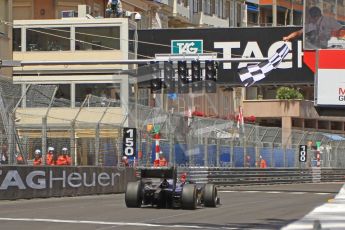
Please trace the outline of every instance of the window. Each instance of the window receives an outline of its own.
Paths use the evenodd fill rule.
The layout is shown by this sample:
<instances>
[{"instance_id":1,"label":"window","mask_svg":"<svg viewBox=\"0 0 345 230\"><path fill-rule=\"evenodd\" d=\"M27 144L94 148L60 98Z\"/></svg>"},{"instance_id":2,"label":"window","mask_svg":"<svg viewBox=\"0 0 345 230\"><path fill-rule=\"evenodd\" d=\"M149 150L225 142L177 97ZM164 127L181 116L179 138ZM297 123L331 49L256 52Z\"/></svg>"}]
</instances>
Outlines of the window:
<instances>
[{"instance_id":1,"label":"window","mask_svg":"<svg viewBox=\"0 0 345 230\"><path fill-rule=\"evenodd\" d=\"M215 6L214 7L215 11L214 9L214 14L219 17L220 13L221 8L220 10L219 7L219 0L215 0Z\"/></svg>"},{"instance_id":2,"label":"window","mask_svg":"<svg viewBox=\"0 0 345 230\"><path fill-rule=\"evenodd\" d=\"M71 105L71 93L70 95L71 89L71 85L69 84L60 84L62 85L58 85L58 89L55 95L53 105L52 103L52 107L70 107Z\"/></svg>"},{"instance_id":3,"label":"window","mask_svg":"<svg viewBox=\"0 0 345 230\"><path fill-rule=\"evenodd\" d=\"M8 21L8 1L0 1L0 19L6 21ZM0 36L2 35L6 35L6 37L8 33L7 30L7 26L5 24L1 23L0 23Z\"/></svg>"},{"instance_id":4,"label":"window","mask_svg":"<svg viewBox=\"0 0 345 230\"><path fill-rule=\"evenodd\" d=\"M224 17L223 12L224 7L223 2L223 0L215 0L215 16L216 14L219 18L223 18Z\"/></svg>"},{"instance_id":5,"label":"window","mask_svg":"<svg viewBox=\"0 0 345 230\"><path fill-rule=\"evenodd\" d=\"M211 7L210 11L210 15L214 15L215 13L215 1L217 0L211 0L210 3Z\"/></svg>"},{"instance_id":6,"label":"window","mask_svg":"<svg viewBox=\"0 0 345 230\"><path fill-rule=\"evenodd\" d=\"M76 36L75 49L78 50L115 50L113 49L120 50L120 27L80 27L75 29L76 33L75 38Z\"/></svg>"},{"instance_id":7,"label":"window","mask_svg":"<svg viewBox=\"0 0 345 230\"><path fill-rule=\"evenodd\" d=\"M210 15L211 13L211 4L210 0L204 0L203 3L203 10L204 14L206 14Z\"/></svg>"},{"instance_id":8,"label":"window","mask_svg":"<svg viewBox=\"0 0 345 230\"><path fill-rule=\"evenodd\" d=\"M198 7L199 3L199 0L193 0L193 13L198 13L199 11L199 5Z\"/></svg>"},{"instance_id":9,"label":"window","mask_svg":"<svg viewBox=\"0 0 345 230\"><path fill-rule=\"evenodd\" d=\"M26 43L26 51L65 51L70 50L70 28L27 28L26 35L27 38Z\"/></svg>"},{"instance_id":10,"label":"window","mask_svg":"<svg viewBox=\"0 0 345 230\"><path fill-rule=\"evenodd\" d=\"M131 54L135 54L136 52L136 47L137 35L137 31L135 27L136 26L130 26L129 31L129 36L128 45L129 53Z\"/></svg>"},{"instance_id":11,"label":"window","mask_svg":"<svg viewBox=\"0 0 345 230\"><path fill-rule=\"evenodd\" d=\"M13 51L21 51L21 28L14 28L13 31Z\"/></svg>"},{"instance_id":12,"label":"window","mask_svg":"<svg viewBox=\"0 0 345 230\"><path fill-rule=\"evenodd\" d=\"M80 106L88 95L90 94L94 96L96 96L91 98L91 99L86 106L93 107L101 107L108 106L109 103L111 99L117 102L111 104L110 106L120 107L120 84L106 83L100 83L98 84L76 84L76 106Z\"/></svg>"},{"instance_id":13,"label":"window","mask_svg":"<svg viewBox=\"0 0 345 230\"><path fill-rule=\"evenodd\" d=\"M26 97L26 106L29 108L37 108L35 107L42 108L46 108L49 106L55 91L56 87L58 87L53 102L52 107L70 107L71 103L70 104L71 99L70 94L70 84L62 84L60 85L31 85L31 86L27 92Z\"/></svg>"},{"instance_id":14,"label":"window","mask_svg":"<svg viewBox=\"0 0 345 230\"><path fill-rule=\"evenodd\" d=\"M231 6L230 8L230 2L226 1L225 4L225 18L230 18L230 10Z\"/></svg>"}]
</instances>

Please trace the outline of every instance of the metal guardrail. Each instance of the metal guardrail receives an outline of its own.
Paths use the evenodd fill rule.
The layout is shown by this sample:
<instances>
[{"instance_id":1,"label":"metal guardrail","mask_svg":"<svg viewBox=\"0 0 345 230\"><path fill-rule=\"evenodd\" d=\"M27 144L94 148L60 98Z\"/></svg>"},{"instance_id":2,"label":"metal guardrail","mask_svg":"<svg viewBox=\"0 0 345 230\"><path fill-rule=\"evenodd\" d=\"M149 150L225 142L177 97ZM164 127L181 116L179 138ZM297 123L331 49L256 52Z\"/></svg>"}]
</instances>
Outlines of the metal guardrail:
<instances>
[{"instance_id":1,"label":"metal guardrail","mask_svg":"<svg viewBox=\"0 0 345 230\"><path fill-rule=\"evenodd\" d=\"M345 169L319 168L310 168L306 169L294 168L281 168L277 169L273 168L266 169L248 168L227 168L217 167L213 168L205 167L192 167L186 169L180 167L179 172L187 172L191 181L198 183L212 183L223 186L253 185L278 184L308 183L323 182L338 182L345 181Z\"/></svg>"}]
</instances>

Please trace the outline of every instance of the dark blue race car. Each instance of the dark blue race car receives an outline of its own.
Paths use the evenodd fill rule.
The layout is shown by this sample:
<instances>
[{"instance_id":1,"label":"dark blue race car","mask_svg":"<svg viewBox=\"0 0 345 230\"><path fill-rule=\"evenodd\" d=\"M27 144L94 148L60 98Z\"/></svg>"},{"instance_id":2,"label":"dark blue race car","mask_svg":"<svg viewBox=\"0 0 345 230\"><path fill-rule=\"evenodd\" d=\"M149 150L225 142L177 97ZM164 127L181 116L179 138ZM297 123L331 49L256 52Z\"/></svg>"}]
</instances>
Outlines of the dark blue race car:
<instances>
[{"instance_id":1,"label":"dark blue race car","mask_svg":"<svg viewBox=\"0 0 345 230\"><path fill-rule=\"evenodd\" d=\"M196 209L198 205L202 205L206 207L216 207L220 202L218 195L216 186L213 184L196 184L183 178L177 178L177 171L175 167L163 167L159 168L140 168L140 180L135 182L129 182L126 189L125 198L126 206L130 208L139 207L143 205L149 205L160 208L173 208Z\"/></svg>"}]
</instances>

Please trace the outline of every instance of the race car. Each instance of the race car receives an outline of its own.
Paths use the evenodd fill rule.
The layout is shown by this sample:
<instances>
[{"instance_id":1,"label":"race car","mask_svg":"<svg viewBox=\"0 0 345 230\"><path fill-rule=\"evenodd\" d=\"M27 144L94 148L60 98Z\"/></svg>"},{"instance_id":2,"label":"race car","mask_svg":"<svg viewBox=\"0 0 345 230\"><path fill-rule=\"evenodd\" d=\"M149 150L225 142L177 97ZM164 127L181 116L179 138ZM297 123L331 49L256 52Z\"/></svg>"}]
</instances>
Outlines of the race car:
<instances>
[{"instance_id":1,"label":"race car","mask_svg":"<svg viewBox=\"0 0 345 230\"><path fill-rule=\"evenodd\" d=\"M184 173L181 178L177 178L177 169L174 167L161 167L159 168L140 168L140 180L135 182L128 182L125 194L125 202L127 207L132 208L138 208L144 205L149 205L160 208L173 208L192 209L196 209L198 205L202 205L205 207L216 207L220 202L218 195L216 186L213 184L197 184L187 180Z\"/></svg>"}]
</instances>

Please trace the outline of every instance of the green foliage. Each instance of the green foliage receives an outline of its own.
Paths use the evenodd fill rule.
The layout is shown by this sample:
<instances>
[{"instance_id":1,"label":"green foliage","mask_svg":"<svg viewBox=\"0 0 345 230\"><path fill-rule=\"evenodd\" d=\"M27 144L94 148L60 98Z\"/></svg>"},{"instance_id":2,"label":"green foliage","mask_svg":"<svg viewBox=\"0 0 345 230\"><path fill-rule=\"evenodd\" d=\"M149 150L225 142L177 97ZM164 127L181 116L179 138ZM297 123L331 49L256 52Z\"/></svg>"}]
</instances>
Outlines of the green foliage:
<instances>
[{"instance_id":1,"label":"green foliage","mask_svg":"<svg viewBox=\"0 0 345 230\"><path fill-rule=\"evenodd\" d=\"M276 94L276 98L279 99L291 100L296 99L304 99L303 95L297 90L293 88L285 87L279 87Z\"/></svg>"}]
</instances>

